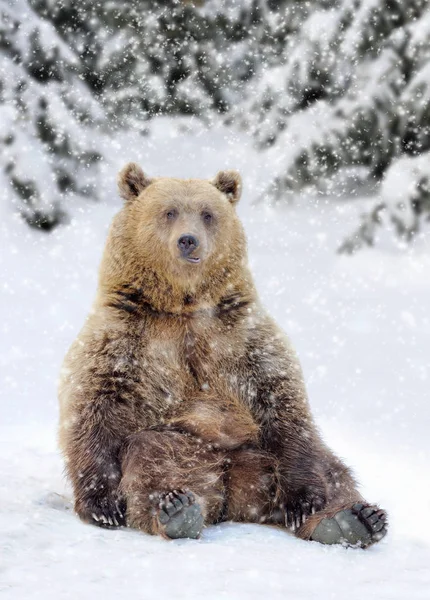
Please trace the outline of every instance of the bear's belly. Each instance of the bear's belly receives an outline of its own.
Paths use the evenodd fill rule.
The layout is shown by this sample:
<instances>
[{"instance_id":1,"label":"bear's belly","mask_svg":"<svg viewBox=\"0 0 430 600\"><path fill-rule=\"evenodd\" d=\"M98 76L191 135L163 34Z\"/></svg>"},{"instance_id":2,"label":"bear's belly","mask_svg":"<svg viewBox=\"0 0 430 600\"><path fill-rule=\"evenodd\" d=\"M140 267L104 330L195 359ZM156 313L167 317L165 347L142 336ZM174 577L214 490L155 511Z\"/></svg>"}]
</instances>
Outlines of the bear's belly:
<instances>
[{"instance_id":1,"label":"bear's belly","mask_svg":"<svg viewBox=\"0 0 430 600\"><path fill-rule=\"evenodd\" d=\"M227 391L224 386L220 385L206 390L196 390L194 394L184 400L170 412L166 420L169 425L192 434L206 443L222 449L234 449L246 444L254 444L258 442L259 429L250 412L241 402Z\"/></svg>"},{"instance_id":2,"label":"bear's belly","mask_svg":"<svg viewBox=\"0 0 430 600\"><path fill-rule=\"evenodd\" d=\"M195 323L189 323L182 329L172 329L162 337L149 342L146 348L144 362L145 376L151 389L152 404L157 407L155 421L150 425L169 425L190 433L207 443L220 448L231 449L247 444L257 442L259 429L248 407L240 400L237 385L237 379L230 376L233 366L231 336L221 334L211 326L211 319L206 322L200 320Z\"/></svg>"}]
</instances>

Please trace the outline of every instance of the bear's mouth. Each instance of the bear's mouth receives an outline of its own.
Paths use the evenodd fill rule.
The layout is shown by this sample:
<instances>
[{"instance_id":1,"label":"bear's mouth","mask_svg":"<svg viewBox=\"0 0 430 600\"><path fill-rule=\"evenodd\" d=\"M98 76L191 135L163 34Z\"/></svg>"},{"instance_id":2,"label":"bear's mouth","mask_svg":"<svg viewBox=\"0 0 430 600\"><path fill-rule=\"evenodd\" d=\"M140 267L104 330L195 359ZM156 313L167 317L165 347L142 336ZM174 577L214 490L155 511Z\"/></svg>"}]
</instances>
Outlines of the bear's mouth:
<instances>
[{"instance_id":1,"label":"bear's mouth","mask_svg":"<svg viewBox=\"0 0 430 600\"><path fill-rule=\"evenodd\" d=\"M201 260L200 257L186 257L186 260L191 263L194 264L198 264L200 261Z\"/></svg>"}]
</instances>

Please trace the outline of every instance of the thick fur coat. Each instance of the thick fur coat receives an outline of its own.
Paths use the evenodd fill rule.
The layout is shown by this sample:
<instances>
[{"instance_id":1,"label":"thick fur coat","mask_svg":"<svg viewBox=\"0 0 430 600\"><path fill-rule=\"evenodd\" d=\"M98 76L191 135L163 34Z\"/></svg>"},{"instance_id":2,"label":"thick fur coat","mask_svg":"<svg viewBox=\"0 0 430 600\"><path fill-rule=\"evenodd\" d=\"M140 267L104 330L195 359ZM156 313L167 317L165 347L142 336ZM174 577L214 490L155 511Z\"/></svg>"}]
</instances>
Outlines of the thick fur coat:
<instances>
[{"instance_id":1,"label":"thick fur coat","mask_svg":"<svg viewBox=\"0 0 430 600\"><path fill-rule=\"evenodd\" d=\"M60 442L74 491L76 512L84 521L110 527L126 523L153 534L164 532L157 513L159 497L172 490L188 489L199 499L207 525L227 519L257 522L282 523L302 538L309 538L320 520L361 499L349 470L325 445L313 423L299 362L287 338L261 306L247 264L245 235L235 209L242 188L237 172L222 172L213 180L148 179L137 165L131 163L119 174L119 189L125 203L111 225L101 266L97 298L83 328L65 358L60 385Z\"/></svg>"}]
</instances>

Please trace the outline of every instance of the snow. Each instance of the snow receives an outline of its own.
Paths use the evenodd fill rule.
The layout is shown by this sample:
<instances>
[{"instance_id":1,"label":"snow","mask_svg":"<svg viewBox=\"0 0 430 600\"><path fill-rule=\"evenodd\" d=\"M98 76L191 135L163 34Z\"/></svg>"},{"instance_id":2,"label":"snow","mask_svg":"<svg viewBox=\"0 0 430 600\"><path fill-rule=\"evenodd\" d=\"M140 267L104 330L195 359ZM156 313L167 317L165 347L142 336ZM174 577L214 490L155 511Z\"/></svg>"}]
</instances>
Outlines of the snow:
<instances>
[{"instance_id":1,"label":"snow","mask_svg":"<svg viewBox=\"0 0 430 600\"><path fill-rule=\"evenodd\" d=\"M249 138L218 127L209 131L193 120L161 119L151 125L150 136L123 135L109 141L106 161L101 165L103 186L100 203L75 202L72 221L49 235L30 229L11 213L9 202L0 204L0 277L2 317L0 333L0 593L7 599L132 598L280 599L330 599L427 600L430 595L430 528L429 427L430 240L421 235L409 249L399 248L388 235L375 249L363 250L354 257L339 256L335 251L346 232L354 227L359 213L372 199L351 202L346 199L316 197L280 209L252 205L271 179L275 167L253 149ZM388 509L391 526L387 539L367 551L350 550L297 540L283 530L264 526L228 523L206 529L200 541L166 541L129 530L107 531L81 523L71 510L71 493L63 474L62 461L56 443L57 412L56 383L63 355L80 328L94 296L99 262L108 226L120 203L114 185L117 170L128 160L137 160L150 175L212 177L219 168L239 168L245 180L244 198L238 207L248 233L250 260L262 300L290 336L301 358L314 414L327 442L354 468L366 497Z\"/></svg>"}]
</instances>

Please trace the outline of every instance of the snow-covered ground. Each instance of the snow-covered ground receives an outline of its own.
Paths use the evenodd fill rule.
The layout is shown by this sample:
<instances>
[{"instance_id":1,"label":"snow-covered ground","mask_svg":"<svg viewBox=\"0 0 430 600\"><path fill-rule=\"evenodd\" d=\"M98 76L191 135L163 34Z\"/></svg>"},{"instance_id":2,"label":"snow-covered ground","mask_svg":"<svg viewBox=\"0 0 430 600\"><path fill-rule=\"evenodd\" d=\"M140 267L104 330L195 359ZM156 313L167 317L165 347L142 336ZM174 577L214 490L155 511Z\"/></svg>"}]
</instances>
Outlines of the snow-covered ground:
<instances>
[{"instance_id":1,"label":"snow-covered ground","mask_svg":"<svg viewBox=\"0 0 430 600\"><path fill-rule=\"evenodd\" d=\"M221 129L206 131L194 123L189 131L178 132L168 120L155 124L152 136L132 136L106 141L108 159L103 166L103 203L75 205L73 222L49 235L33 231L12 215L6 201L0 207L0 404L0 591L6 599L168 598L243 599L375 599L428 600L430 596L430 392L430 240L422 236L410 250L401 250L387 236L376 249L366 250L353 257L341 257L334 252L342 239L357 224L357 216L367 202L323 198L281 209L250 206L270 179L271 169L251 148L249 140ZM56 393L57 374L64 354L81 325L94 295L98 265L109 221L120 204L115 191L116 171L128 160L138 160L149 174L210 177L221 167L239 168L245 177L245 195L239 209L248 233L250 258L262 299L292 338L302 360L312 407L326 440L354 467L368 499L379 503L389 511L391 527L386 540L365 552L299 541L282 530L263 526L229 524L208 528L200 540L168 542L129 530L107 531L82 524L70 509L70 495L56 443L57 408Z\"/></svg>"}]
</instances>

